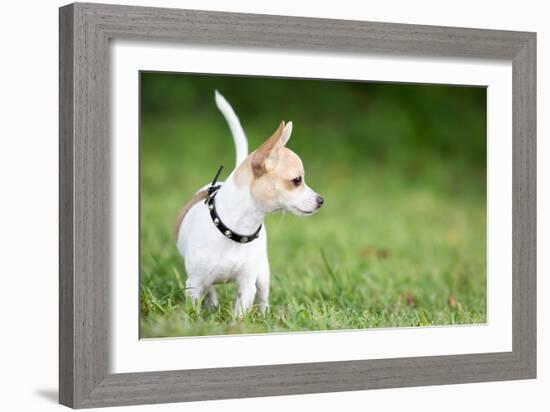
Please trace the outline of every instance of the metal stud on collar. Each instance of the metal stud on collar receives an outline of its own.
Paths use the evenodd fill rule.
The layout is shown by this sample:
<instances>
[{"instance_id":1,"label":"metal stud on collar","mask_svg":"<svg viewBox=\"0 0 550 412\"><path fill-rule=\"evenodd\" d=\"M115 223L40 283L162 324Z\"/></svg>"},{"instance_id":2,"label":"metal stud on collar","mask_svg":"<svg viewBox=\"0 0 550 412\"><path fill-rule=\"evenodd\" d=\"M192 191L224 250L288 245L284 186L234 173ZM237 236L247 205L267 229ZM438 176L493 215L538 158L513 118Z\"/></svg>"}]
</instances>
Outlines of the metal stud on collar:
<instances>
[{"instance_id":1,"label":"metal stud on collar","mask_svg":"<svg viewBox=\"0 0 550 412\"><path fill-rule=\"evenodd\" d=\"M243 244L248 243L258 238L262 226L261 224L254 233L249 235L243 235L232 231L225 225L217 213L215 205L215 198L222 185L215 185L222 169L222 167L220 167L213 180L211 186L206 189L207 193L207 196L204 203L207 205L211 219L217 229L227 238L235 242Z\"/></svg>"}]
</instances>

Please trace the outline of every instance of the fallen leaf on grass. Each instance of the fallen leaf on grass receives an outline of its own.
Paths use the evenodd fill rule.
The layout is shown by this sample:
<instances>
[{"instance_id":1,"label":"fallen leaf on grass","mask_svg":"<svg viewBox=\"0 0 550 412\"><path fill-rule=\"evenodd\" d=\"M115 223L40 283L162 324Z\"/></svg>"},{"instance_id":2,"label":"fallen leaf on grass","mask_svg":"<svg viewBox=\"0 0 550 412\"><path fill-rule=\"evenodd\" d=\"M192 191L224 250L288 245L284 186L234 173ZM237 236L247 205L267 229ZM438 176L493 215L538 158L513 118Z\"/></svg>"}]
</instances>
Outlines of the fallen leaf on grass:
<instances>
[{"instance_id":1,"label":"fallen leaf on grass","mask_svg":"<svg viewBox=\"0 0 550 412\"><path fill-rule=\"evenodd\" d=\"M452 246L457 244L459 240L459 236L457 232L454 230L448 230L445 234L445 240L447 243L448 244Z\"/></svg>"},{"instance_id":2,"label":"fallen leaf on grass","mask_svg":"<svg viewBox=\"0 0 550 412\"><path fill-rule=\"evenodd\" d=\"M405 302L407 306L411 307L415 307L416 305L415 299L414 295L413 295L406 291L404 291L403 293L402 291L401 297Z\"/></svg>"},{"instance_id":3,"label":"fallen leaf on grass","mask_svg":"<svg viewBox=\"0 0 550 412\"><path fill-rule=\"evenodd\" d=\"M380 259L384 259L388 257L389 255L389 254L388 250L384 249L378 249L376 253L376 256Z\"/></svg>"},{"instance_id":4,"label":"fallen leaf on grass","mask_svg":"<svg viewBox=\"0 0 550 412\"><path fill-rule=\"evenodd\" d=\"M389 252L387 249L381 248L376 248L372 246L366 246L359 251L359 255L365 259L369 259L375 257L379 259L385 259L389 257Z\"/></svg>"},{"instance_id":5,"label":"fallen leaf on grass","mask_svg":"<svg viewBox=\"0 0 550 412\"><path fill-rule=\"evenodd\" d=\"M448 305L453 309L457 309L459 305L458 302L454 296L450 296L448 300Z\"/></svg>"}]
</instances>

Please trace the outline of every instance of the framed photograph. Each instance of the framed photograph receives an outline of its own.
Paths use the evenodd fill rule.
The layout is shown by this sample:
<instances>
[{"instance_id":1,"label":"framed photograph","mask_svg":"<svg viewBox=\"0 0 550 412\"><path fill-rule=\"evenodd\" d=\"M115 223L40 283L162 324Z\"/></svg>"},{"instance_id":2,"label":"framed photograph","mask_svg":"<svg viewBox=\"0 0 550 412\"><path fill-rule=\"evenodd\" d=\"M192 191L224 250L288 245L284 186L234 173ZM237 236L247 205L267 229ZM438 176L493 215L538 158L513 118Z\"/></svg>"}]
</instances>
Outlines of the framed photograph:
<instances>
[{"instance_id":1,"label":"framed photograph","mask_svg":"<svg viewBox=\"0 0 550 412\"><path fill-rule=\"evenodd\" d=\"M532 33L77 3L60 8L60 403L76 408L296 394L533 378L536 374L536 35Z\"/></svg>"}]
</instances>

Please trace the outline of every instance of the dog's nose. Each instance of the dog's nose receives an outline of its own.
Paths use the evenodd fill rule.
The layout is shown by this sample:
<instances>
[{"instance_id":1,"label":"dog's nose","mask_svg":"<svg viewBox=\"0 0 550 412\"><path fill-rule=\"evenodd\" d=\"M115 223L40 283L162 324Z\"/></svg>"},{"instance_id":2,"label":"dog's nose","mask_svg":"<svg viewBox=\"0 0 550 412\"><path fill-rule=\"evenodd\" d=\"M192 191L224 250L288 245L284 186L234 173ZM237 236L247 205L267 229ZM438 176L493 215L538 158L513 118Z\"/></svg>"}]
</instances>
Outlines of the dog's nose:
<instances>
[{"instance_id":1,"label":"dog's nose","mask_svg":"<svg viewBox=\"0 0 550 412\"><path fill-rule=\"evenodd\" d=\"M318 195L317 197L317 201L318 207L321 207L322 206L324 202L324 198L322 196Z\"/></svg>"}]
</instances>

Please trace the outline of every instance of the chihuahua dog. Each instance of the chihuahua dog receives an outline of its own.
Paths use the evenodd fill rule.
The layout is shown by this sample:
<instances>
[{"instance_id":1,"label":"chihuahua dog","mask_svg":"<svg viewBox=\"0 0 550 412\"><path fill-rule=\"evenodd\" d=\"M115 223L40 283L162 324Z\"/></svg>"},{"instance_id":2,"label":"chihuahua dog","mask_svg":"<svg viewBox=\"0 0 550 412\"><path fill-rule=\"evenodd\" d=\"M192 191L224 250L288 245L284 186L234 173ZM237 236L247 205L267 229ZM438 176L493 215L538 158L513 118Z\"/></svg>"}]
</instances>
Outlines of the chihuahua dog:
<instances>
[{"instance_id":1,"label":"chihuahua dog","mask_svg":"<svg viewBox=\"0 0 550 412\"><path fill-rule=\"evenodd\" d=\"M202 301L208 306L214 307L218 304L215 285L232 281L236 282L238 291L234 306L234 315L239 317L252 308L255 298L260 312L264 313L268 306L270 271L267 252L267 235L263 222L266 214L281 211L288 211L296 215L305 216L315 213L322 205L324 201L322 197L305 184L303 163L296 153L285 147L292 134L292 122L281 122L275 133L256 150L249 155L247 139L240 122L231 106L217 90L215 96L216 105L223 115L231 131L236 149L236 166L224 183L216 184L216 177L213 183L200 189L178 214L174 232L177 248L183 257L188 277L186 284L186 295L194 305Z\"/></svg>"}]
</instances>

